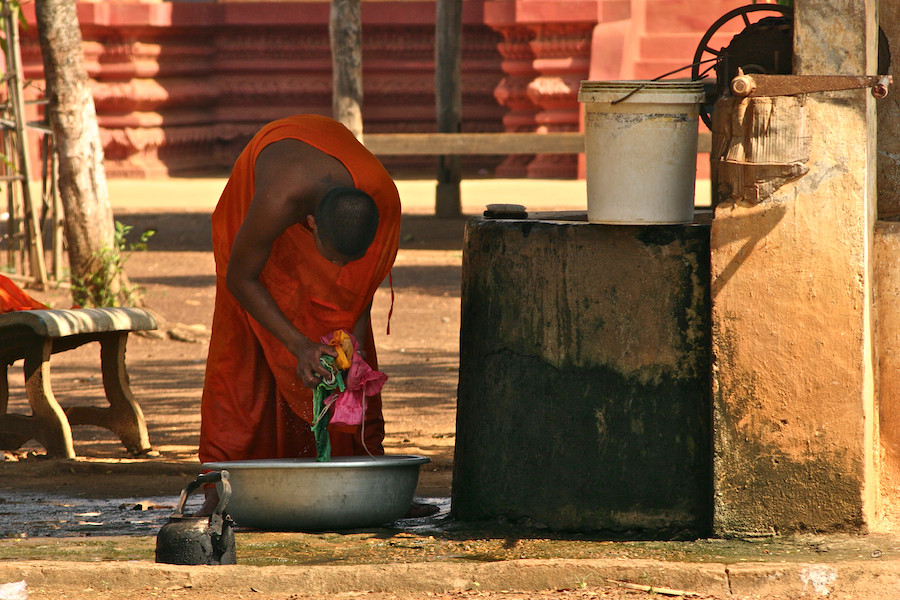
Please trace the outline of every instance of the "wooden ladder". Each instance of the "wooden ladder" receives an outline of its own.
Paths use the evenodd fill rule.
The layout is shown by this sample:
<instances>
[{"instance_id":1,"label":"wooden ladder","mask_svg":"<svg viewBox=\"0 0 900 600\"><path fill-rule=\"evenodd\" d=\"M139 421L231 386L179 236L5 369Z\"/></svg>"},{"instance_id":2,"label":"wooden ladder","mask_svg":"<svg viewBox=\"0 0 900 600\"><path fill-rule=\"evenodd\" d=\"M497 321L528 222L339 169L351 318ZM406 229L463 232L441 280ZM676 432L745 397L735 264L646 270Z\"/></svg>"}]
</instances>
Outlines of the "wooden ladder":
<instances>
[{"instance_id":1,"label":"wooden ladder","mask_svg":"<svg viewBox=\"0 0 900 600\"><path fill-rule=\"evenodd\" d=\"M53 261L54 278L59 282L62 268L62 223L56 216L62 214L57 186L56 155L51 128L46 123L28 123L25 108L23 72L19 36L19 9L8 0L0 0L0 24L6 37L5 70L2 80L6 91L4 102L0 106L0 135L2 139L2 164L0 168L0 182L6 182L8 203L6 239L7 245L7 269L11 269L10 277L24 280L43 289L48 287L49 279L45 254L42 221L47 220L52 231ZM42 172L42 198L39 206L34 202L30 184L32 172L28 144L28 128L34 129L43 134L44 166Z\"/></svg>"}]
</instances>

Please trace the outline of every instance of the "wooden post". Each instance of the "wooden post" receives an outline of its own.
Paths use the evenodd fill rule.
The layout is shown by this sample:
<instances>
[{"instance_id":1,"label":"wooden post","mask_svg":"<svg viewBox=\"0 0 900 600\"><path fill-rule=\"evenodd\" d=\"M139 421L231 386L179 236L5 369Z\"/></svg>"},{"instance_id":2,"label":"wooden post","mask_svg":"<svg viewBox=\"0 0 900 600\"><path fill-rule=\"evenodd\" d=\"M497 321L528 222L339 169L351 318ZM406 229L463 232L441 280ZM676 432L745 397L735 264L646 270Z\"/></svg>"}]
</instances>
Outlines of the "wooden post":
<instances>
[{"instance_id":1,"label":"wooden post","mask_svg":"<svg viewBox=\"0 0 900 600\"><path fill-rule=\"evenodd\" d=\"M459 133L461 129L462 107L461 82L461 54L462 0L437 0L436 8L435 84L437 129L439 133ZM461 177L460 157L456 155L444 155L438 157L438 165L435 214L439 217L453 217L461 215L460 185Z\"/></svg>"},{"instance_id":2,"label":"wooden post","mask_svg":"<svg viewBox=\"0 0 900 600\"><path fill-rule=\"evenodd\" d=\"M333 83L332 109L334 118L342 123L362 142L363 138L363 126L361 109L363 94L362 75L361 26L361 0L331 0L329 27L330 42L332 55Z\"/></svg>"}]
</instances>

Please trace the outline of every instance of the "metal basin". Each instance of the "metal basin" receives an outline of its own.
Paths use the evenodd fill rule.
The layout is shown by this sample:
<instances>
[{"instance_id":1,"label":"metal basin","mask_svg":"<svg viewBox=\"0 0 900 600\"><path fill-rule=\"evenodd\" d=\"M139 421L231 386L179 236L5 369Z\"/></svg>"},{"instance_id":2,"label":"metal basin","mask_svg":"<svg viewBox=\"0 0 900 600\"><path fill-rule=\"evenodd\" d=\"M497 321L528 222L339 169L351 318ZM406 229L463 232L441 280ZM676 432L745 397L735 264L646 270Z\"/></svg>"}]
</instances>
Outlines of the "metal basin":
<instances>
[{"instance_id":1,"label":"metal basin","mask_svg":"<svg viewBox=\"0 0 900 600\"><path fill-rule=\"evenodd\" d=\"M414 455L387 455L372 457L334 457L328 462L316 462L314 458L245 460L204 463L203 469L228 470L232 491L226 510L238 525L266 530L285 531L306 531L350 529L382 525L402 517L408 510L416 489L420 465L430 462L430 458Z\"/></svg>"}]
</instances>

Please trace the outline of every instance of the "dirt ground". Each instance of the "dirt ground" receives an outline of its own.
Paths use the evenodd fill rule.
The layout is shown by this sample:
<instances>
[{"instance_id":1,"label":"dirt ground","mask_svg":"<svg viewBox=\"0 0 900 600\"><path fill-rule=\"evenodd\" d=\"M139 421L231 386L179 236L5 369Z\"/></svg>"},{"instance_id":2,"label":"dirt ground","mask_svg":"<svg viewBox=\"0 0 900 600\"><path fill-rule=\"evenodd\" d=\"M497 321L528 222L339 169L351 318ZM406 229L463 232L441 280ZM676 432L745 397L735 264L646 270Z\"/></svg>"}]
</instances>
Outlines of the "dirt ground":
<instances>
[{"instance_id":1,"label":"dirt ground","mask_svg":"<svg viewBox=\"0 0 900 600\"><path fill-rule=\"evenodd\" d=\"M146 250L132 253L125 266L132 282L142 287L146 306L156 312L162 325L159 336L130 335L126 358L132 388L146 416L154 456L133 460L109 431L82 425L73 430L77 462L45 460L42 447L32 442L0 464L0 492L27 489L68 492L100 498L176 494L198 471L199 407L214 299L214 269L209 216L226 181L222 177L154 180L108 180L115 220L131 227L131 239L148 229L155 230ZM390 322L390 335L385 335L392 294L386 282L376 294L372 314L381 370L390 376L382 394L386 424L385 452L426 455L433 461L421 469L418 496L447 497L450 493L455 427L455 409L458 363L462 247L466 216L481 214L488 203L522 203L531 211L585 209L584 181L466 179L461 186L462 218L444 219L434 217L434 180L397 179L403 209L400 248L393 270L394 309ZM104 403L96 343L52 357L52 386L61 405ZM9 368L10 394L9 411L29 414L20 363ZM33 296L54 307L67 308L72 301L66 289L44 292L28 289ZM698 198L707 194L708 184L698 185Z\"/></svg>"},{"instance_id":2,"label":"dirt ground","mask_svg":"<svg viewBox=\"0 0 900 600\"><path fill-rule=\"evenodd\" d=\"M158 334L129 336L127 362L132 387L145 415L154 452L143 458L130 457L110 431L87 426L73 427L76 461L47 459L42 448L32 441L17 452L5 452L0 467L0 496L56 494L99 499L174 496L198 473L199 407L214 297L208 202L180 205L177 199L153 208L116 208L116 219L134 228L133 233L155 229L147 250L131 254L126 266L131 280L142 288L146 305L157 314L162 325ZM465 218L439 219L422 210L403 215L400 250L393 271L394 306L389 335L385 335L392 290L385 283L376 295L372 313L381 369L390 377L383 391L386 431L385 448L388 453L428 455L432 462L421 469L417 497L449 498L452 478L459 344L461 263ZM54 356L51 363L53 389L61 405L105 404L96 344ZM447 599L500 599L551 598L558 600L582 598L643 599L657 596L657 592L608 584L538 592L482 592L471 590L445 594L401 592L394 594L362 592L314 596L320 598L358 597L387 600L425 597ZM30 598L181 598L208 600L222 596L216 591L147 581L145 589L30 588ZM19 363L10 367L10 412L29 413ZM291 592L266 593L250 588L229 597L299 600L314 597ZM68 307L70 299L66 289L28 292L53 307ZM499 197L492 191L487 202L522 202L520 197ZM574 205L529 206L530 210L578 208L577 198ZM421 189L431 192L433 184L429 183Z\"/></svg>"},{"instance_id":3,"label":"dirt ground","mask_svg":"<svg viewBox=\"0 0 900 600\"><path fill-rule=\"evenodd\" d=\"M162 326L158 335L130 335L126 360L132 388L145 414L154 455L135 460L127 455L118 440L109 431L78 425L73 432L77 461L59 461L43 459L43 449L33 441L0 463L0 492L27 489L68 492L100 498L176 494L198 471L199 406L214 298L214 269L211 249L209 216L225 179L182 179L153 181L109 180L109 189L116 220L132 227L132 239L148 228L155 230L146 250L132 253L125 266L132 281L143 289L146 306L157 313ZM383 393L386 427L385 452L427 455L432 462L422 468L417 496L446 497L450 494L455 427L455 404L458 369L461 265L465 217L444 220L433 217L435 182L426 180L397 180L403 207L400 248L393 271L394 306L389 335L385 335L392 291L385 283L375 296L372 314L381 370L390 376ZM586 209L584 181L472 179L462 182L461 202L464 216L480 214L488 203L521 203L530 211ZM93 403L104 405L97 344L53 356L51 363L53 389L61 405ZM10 412L29 414L19 362L10 368ZM72 302L66 289L46 291L27 290L52 307L65 308ZM708 201L709 181L697 181L698 207Z\"/></svg>"},{"instance_id":4,"label":"dirt ground","mask_svg":"<svg viewBox=\"0 0 900 600\"><path fill-rule=\"evenodd\" d=\"M0 471L0 490L27 489L63 490L100 497L126 497L178 492L186 477L196 473L200 399L214 298L214 281L208 212L117 212L116 219L133 227L134 234L149 228L156 231L146 251L133 252L125 266L132 281L143 289L146 306L158 314L163 325L158 335L130 335L126 357L132 388L144 411L154 454L135 462L111 433L87 425L72 428L78 462L44 460L42 447L32 442L16 453L8 453ZM425 215L405 215L402 223L401 246L393 272L394 306L389 335L385 335L392 294L386 283L377 293L372 312L381 368L390 378L383 392L386 425L386 453L424 454L433 461L421 469L419 496L449 496L454 438L458 347L461 255L464 219L438 219ZM61 405L104 402L99 369L99 347L94 344L52 357L51 365L53 389ZM10 368L10 412L28 413L19 365ZM66 307L70 301L65 289L45 293L29 289L33 296L55 307Z\"/></svg>"}]
</instances>

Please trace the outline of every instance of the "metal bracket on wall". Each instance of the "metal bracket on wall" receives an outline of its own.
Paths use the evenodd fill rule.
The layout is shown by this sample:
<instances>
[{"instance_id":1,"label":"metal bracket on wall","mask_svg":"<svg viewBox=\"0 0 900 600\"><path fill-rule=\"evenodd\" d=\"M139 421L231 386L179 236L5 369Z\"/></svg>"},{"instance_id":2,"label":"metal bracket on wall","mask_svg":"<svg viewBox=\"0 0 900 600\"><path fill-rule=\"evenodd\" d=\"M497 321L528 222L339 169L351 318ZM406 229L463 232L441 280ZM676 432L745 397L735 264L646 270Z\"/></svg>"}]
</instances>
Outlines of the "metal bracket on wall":
<instances>
[{"instance_id":1,"label":"metal bracket on wall","mask_svg":"<svg viewBox=\"0 0 900 600\"><path fill-rule=\"evenodd\" d=\"M886 97L889 86L894 82L891 75L866 76L826 75L780 75L744 74L739 68L737 76L731 81L731 91L737 97L788 96L811 93L871 88L873 97L880 99Z\"/></svg>"}]
</instances>

